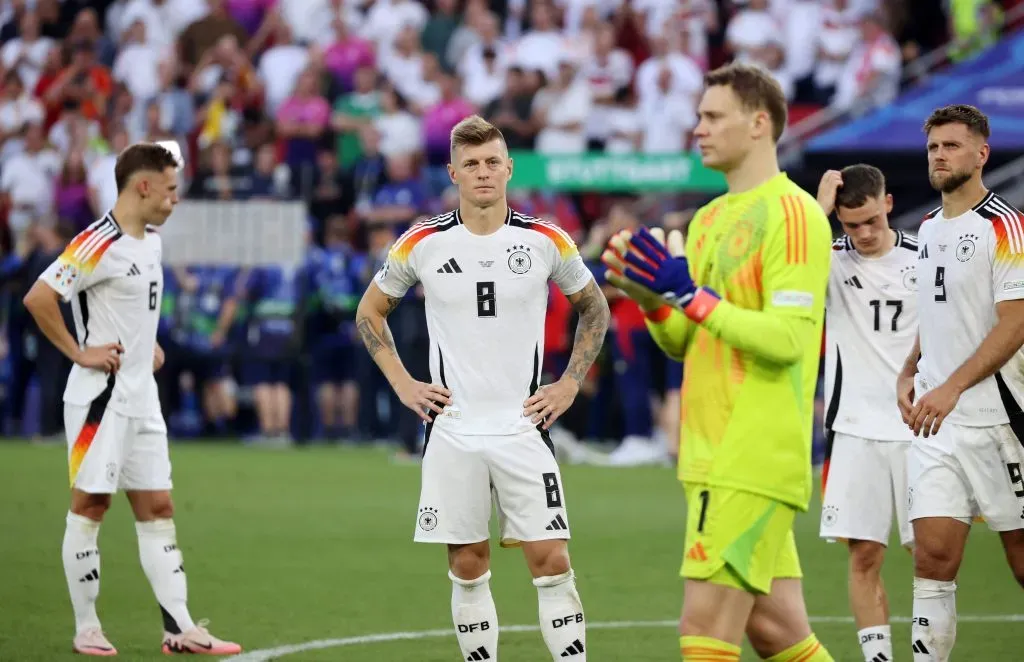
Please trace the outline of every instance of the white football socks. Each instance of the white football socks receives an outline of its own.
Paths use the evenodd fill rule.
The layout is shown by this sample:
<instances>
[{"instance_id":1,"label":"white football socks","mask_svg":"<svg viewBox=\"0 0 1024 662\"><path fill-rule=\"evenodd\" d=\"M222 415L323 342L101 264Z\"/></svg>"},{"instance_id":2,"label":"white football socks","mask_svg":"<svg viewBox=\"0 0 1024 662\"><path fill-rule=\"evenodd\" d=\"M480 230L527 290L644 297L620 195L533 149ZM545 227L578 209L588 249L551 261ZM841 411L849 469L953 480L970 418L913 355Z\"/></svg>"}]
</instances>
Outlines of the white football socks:
<instances>
[{"instance_id":1,"label":"white football socks","mask_svg":"<svg viewBox=\"0 0 1024 662\"><path fill-rule=\"evenodd\" d=\"M955 597L956 585L954 581L940 581L914 577L914 586L912 635L914 662L948 662L955 643L957 622Z\"/></svg>"},{"instance_id":2,"label":"white football socks","mask_svg":"<svg viewBox=\"0 0 1024 662\"><path fill-rule=\"evenodd\" d=\"M891 635L891 627L887 625L869 627L859 630L857 634L864 657L865 662L892 662L893 658Z\"/></svg>"},{"instance_id":3,"label":"white football socks","mask_svg":"<svg viewBox=\"0 0 1024 662\"><path fill-rule=\"evenodd\" d=\"M537 587L538 595L540 628L545 642L555 662L570 658L575 662L585 662L586 658L585 646L586 640L584 615L581 600L576 590L573 570L557 576L534 578L533 583Z\"/></svg>"},{"instance_id":4,"label":"white football socks","mask_svg":"<svg viewBox=\"0 0 1024 662\"><path fill-rule=\"evenodd\" d=\"M177 546L175 525L171 519L164 519L145 522L136 522L136 528L138 536L140 561L160 607L164 622L164 628L168 633L177 634L193 629L194 625L187 608L187 585L182 556Z\"/></svg>"},{"instance_id":5,"label":"white football socks","mask_svg":"<svg viewBox=\"0 0 1024 662\"><path fill-rule=\"evenodd\" d=\"M76 634L92 628L101 628L96 608L100 585L100 560L97 540L101 523L83 516L68 512L66 520L66 528L62 546L63 563L76 623Z\"/></svg>"},{"instance_id":6,"label":"white football socks","mask_svg":"<svg viewBox=\"0 0 1024 662\"><path fill-rule=\"evenodd\" d=\"M479 578L472 580L464 580L449 572L449 576L453 584L451 607L458 641L464 658L469 661L490 660L495 662L498 658L498 622L495 606L489 585L491 574L489 570Z\"/></svg>"}]
</instances>

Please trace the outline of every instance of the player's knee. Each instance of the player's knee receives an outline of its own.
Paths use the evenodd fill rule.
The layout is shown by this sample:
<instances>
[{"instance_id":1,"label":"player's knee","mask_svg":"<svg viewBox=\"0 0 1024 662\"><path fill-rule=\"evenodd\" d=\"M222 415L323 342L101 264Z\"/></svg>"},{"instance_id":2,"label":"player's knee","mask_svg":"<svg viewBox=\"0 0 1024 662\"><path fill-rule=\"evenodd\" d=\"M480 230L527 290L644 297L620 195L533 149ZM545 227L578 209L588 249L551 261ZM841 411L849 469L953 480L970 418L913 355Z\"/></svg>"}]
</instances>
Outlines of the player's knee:
<instances>
[{"instance_id":1,"label":"player's knee","mask_svg":"<svg viewBox=\"0 0 1024 662\"><path fill-rule=\"evenodd\" d=\"M960 564L962 550L955 549L951 546L936 544L932 541L915 540L914 553L915 576L923 578L948 581L954 579Z\"/></svg>"},{"instance_id":2,"label":"player's knee","mask_svg":"<svg viewBox=\"0 0 1024 662\"><path fill-rule=\"evenodd\" d=\"M880 544L870 541L850 541L850 571L856 577L877 577L880 573L883 564L885 547Z\"/></svg>"},{"instance_id":3,"label":"player's knee","mask_svg":"<svg viewBox=\"0 0 1024 662\"><path fill-rule=\"evenodd\" d=\"M533 577L551 577L566 574L571 568L571 563L568 552L567 546L564 541L544 541L550 543L539 547L535 546L527 555L529 568Z\"/></svg>"},{"instance_id":4,"label":"player's knee","mask_svg":"<svg viewBox=\"0 0 1024 662\"><path fill-rule=\"evenodd\" d=\"M73 492L70 510L73 514L81 516L97 522L101 522L105 515L111 504L111 495L107 494L89 494L77 491Z\"/></svg>"},{"instance_id":5,"label":"player's knee","mask_svg":"<svg viewBox=\"0 0 1024 662\"><path fill-rule=\"evenodd\" d=\"M448 553L450 570L456 577L466 580L472 580L482 576L489 568L490 553L489 546L486 542L463 545L449 545Z\"/></svg>"}]
</instances>

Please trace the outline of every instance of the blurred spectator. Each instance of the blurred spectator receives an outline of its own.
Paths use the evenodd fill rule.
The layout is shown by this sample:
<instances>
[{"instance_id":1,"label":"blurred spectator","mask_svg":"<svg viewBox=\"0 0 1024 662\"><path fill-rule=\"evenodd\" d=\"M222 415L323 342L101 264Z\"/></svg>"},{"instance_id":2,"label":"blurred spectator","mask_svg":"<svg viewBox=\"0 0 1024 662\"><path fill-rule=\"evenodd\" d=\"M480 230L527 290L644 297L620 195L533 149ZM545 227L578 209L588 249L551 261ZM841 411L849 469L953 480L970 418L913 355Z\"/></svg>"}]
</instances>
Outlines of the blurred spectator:
<instances>
[{"instance_id":1,"label":"blurred spectator","mask_svg":"<svg viewBox=\"0 0 1024 662\"><path fill-rule=\"evenodd\" d=\"M253 194L254 181L245 168L232 165L230 146L225 141L215 141L202 153L200 170L190 186L189 197L210 200L235 200L247 199Z\"/></svg>"},{"instance_id":2,"label":"blurred spectator","mask_svg":"<svg viewBox=\"0 0 1024 662\"><path fill-rule=\"evenodd\" d=\"M306 70L300 76L296 84L294 94L281 105L276 114L276 127L277 135L285 140L285 162L291 170L294 176L300 176L314 165L316 160L316 149L327 129L331 116L330 106L326 100L318 94L315 75L312 70Z\"/></svg>"},{"instance_id":3,"label":"blurred spectator","mask_svg":"<svg viewBox=\"0 0 1024 662\"><path fill-rule=\"evenodd\" d=\"M100 123L85 116L78 102L73 99L66 99L64 110L59 120L51 128L48 135L48 141L64 157L74 148L96 152L102 149L102 129Z\"/></svg>"},{"instance_id":4,"label":"blurred spectator","mask_svg":"<svg viewBox=\"0 0 1024 662\"><path fill-rule=\"evenodd\" d=\"M145 21L136 19L125 33L125 40L113 65L112 75L114 80L123 84L138 103L142 103L154 97L160 91L159 63L161 58L157 48L147 43Z\"/></svg>"},{"instance_id":5,"label":"blurred spectator","mask_svg":"<svg viewBox=\"0 0 1024 662\"><path fill-rule=\"evenodd\" d=\"M351 32L344 19L340 16L335 16L332 22L334 33L331 41L324 52L325 65L338 82L344 92L349 92L356 86L355 79L361 69L371 69L375 66L376 56L373 43Z\"/></svg>"},{"instance_id":6,"label":"blurred spectator","mask_svg":"<svg viewBox=\"0 0 1024 662\"><path fill-rule=\"evenodd\" d=\"M240 276L240 287L234 301L228 305L236 306L243 302L248 313L246 327L246 358L243 364L243 379L252 389L260 432L259 441L278 444L290 444L290 427L292 404L291 388L294 377L295 358L301 342L297 320L302 293L297 269L290 266L265 266L252 269L247 276Z\"/></svg>"},{"instance_id":7,"label":"blurred spectator","mask_svg":"<svg viewBox=\"0 0 1024 662\"><path fill-rule=\"evenodd\" d=\"M128 133L124 127L113 127L110 133L110 148L107 153L93 160L88 170L89 200L93 218L99 218L114 207L118 194L115 176L115 168L117 157L129 144Z\"/></svg>"},{"instance_id":8,"label":"blurred spectator","mask_svg":"<svg viewBox=\"0 0 1024 662\"><path fill-rule=\"evenodd\" d=\"M373 119L373 124L380 136L380 151L385 157L401 155L417 155L422 151L423 139L421 120L409 111L406 101L390 86L385 86L380 95L379 114Z\"/></svg>"},{"instance_id":9,"label":"blurred spectator","mask_svg":"<svg viewBox=\"0 0 1024 662\"><path fill-rule=\"evenodd\" d=\"M377 91L376 82L376 71L370 66L362 66L355 73L354 81L355 89L349 93L337 98L331 118L331 128L336 132L337 158L342 167L348 167L356 161L361 154L359 130L373 122L381 112L382 96L388 92Z\"/></svg>"},{"instance_id":10,"label":"blurred spectator","mask_svg":"<svg viewBox=\"0 0 1024 662\"><path fill-rule=\"evenodd\" d=\"M441 166L447 164L450 158L450 137L451 131L457 123L475 112L473 105L459 95L459 82L453 75L444 74L440 75L440 99L434 104L427 108L423 114L423 133L425 154L429 164Z\"/></svg>"},{"instance_id":11,"label":"blurred spectator","mask_svg":"<svg viewBox=\"0 0 1024 662\"><path fill-rule=\"evenodd\" d=\"M106 114L107 103L112 91L112 81L108 70L96 61L94 44L82 41L71 44L71 61L45 93L48 104L60 105L69 100L76 101L80 106L81 112L87 119L98 120Z\"/></svg>"},{"instance_id":12,"label":"blurred spectator","mask_svg":"<svg viewBox=\"0 0 1024 662\"><path fill-rule=\"evenodd\" d=\"M276 4L277 0L225 0L225 6L229 14L244 28L248 35L252 36L256 34L268 14Z\"/></svg>"},{"instance_id":13,"label":"blurred spectator","mask_svg":"<svg viewBox=\"0 0 1024 662\"><path fill-rule=\"evenodd\" d=\"M591 92L586 82L577 78L575 64L563 56L557 57L558 69L557 77L534 97L533 110L536 124L541 127L537 136L536 151L547 154L572 154L584 152L587 146L585 124L591 109Z\"/></svg>"},{"instance_id":14,"label":"blurred spectator","mask_svg":"<svg viewBox=\"0 0 1024 662\"><path fill-rule=\"evenodd\" d=\"M71 22L71 28L66 38L69 42L88 42L94 44L97 61L107 67L112 67L117 55L117 45L101 31L98 16L94 8L89 7L83 9L76 14ZM63 1L62 10L75 3L68 0Z\"/></svg>"},{"instance_id":15,"label":"blurred spectator","mask_svg":"<svg viewBox=\"0 0 1024 662\"><path fill-rule=\"evenodd\" d=\"M37 14L32 11L27 11L21 16L19 35L5 42L0 53L3 65L8 70L15 70L26 87L31 90L35 88L43 69L48 52L53 47L54 43L51 39L41 36L39 19Z\"/></svg>"},{"instance_id":16,"label":"blurred spectator","mask_svg":"<svg viewBox=\"0 0 1024 662\"><path fill-rule=\"evenodd\" d=\"M822 29L822 2L818 0L790 0L781 35L784 52L784 64L787 78L792 81L795 100L812 104L816 99L813 76L819 48L817 39L808 38L808 35L818 35Z\"/></svg>"},{"instance_id":17,"label":"blurred spectator","mask_svg":"<svg viewBox=\"0 0 1024 662\"><path fill-rule=\"evenodd\" d=\"M55 185L62 169L62 158L56 151L46 145L42 125L36 121L25 124L23 150L7 159L0 175L0 190L4 197L4 206L9 209L8 224L14 236L14 244L19 253L25 251L27 238L26 233L33 221L47 217L54 211Z\"/></svg>"},{"instance_id":18,"label":"blurred spectator","mask_svg":"<svg viewBox=\"0 0 1024 662\"><path fill-rule=\"evenodd\" d=\"M368 222L376 224L388 224L396 227L396 232L403 232L426 207L427 193L421 182L416 176L413 157L409 155L396 155L386 159L387 183L377 189L373 198L372 208L366 216Z\"/></svg>"},{"instance_id":19,"label":"blurred spectator","mask_svg":"<svg viewBox=\"0 0 1024 662\"><path fill-rule=\"evenodd\" d=\"M89 200L89 192L86 176L86 167L82 150L74 149L68 155L55 188L55 209L58 216L62 221L70 224L76 234L84 229L97 218L93 213Z\"/></svg>"},{"instance_id":20,"label":"blurred spectator","mask_svg":"<svg viewBox=\"0 0 1024 662\"><path fill-rule=\"evenodd\" d=\"M642 108L658 101L664 94L661 85L662 73L667 67L671 72L672 93L682 99L690 99L694 115L703 86L703 73L695 61L680 48L682 39L679 35L655 37L651 39L651 57L644 61L637 70L635 82L638 98L638 104Z\"/></svg>"},{"instance_id":21,"label":"blurred spectator","mask_svg":"<svg viewBox=\"0 0 1024 662\"><path fill-rule=\"evenodd\" d=\"M48 94L62 74L64 65L63 56L63 48L59 45L54 45L49 49L38 81L34 89L26 88L34 97L42 103L46 114L45 126L47 130L59 117L62 107L59 96L52 97Z\"/></svg>"},{"instance_id":22,"label":"blurred spectator","mask_svg":"<svg viewBox=\"0 0 1024 662\"><path fill-rule=\"evenodd\" d=\"M516 65L508 69L502 95L487 105L483 112L484 116L502 131L509 149L532 149L537 129L532 120L533 94L529 88L523 70Z\"/></svg>"},{"instance_id":23,"label":"blurred spectator","mask_svg":"<svg viewBox=\"0 0 1024 662\"><path fill-rule=\"evenodd\" d=\"M736 60L742 62L755 62L759 60L759 52L779 37L780 27L770 12L768 0L749 0L738 4L742 7L729 21L726 31L726 47L735 56Z\"/></svg>"},{"instance_id":24,"label":"blurred spectator","mask_svg":"<svg viewBox=\"0 0 1024 662\"><path fill-rule=\"evenodd\" d=\"M27 93L17 72L9 71L4 77L3 81L2 97L0 97L0 166L11 155L22 149L21 136L27 124L31 123L42 124L44 117L44 111L42 106L37 100Z\"/></svg>"},{"instance_id":25,"label":"blurred spectator","mask_svg":"<svg viewBox=\"0 0 1024 662\"><path fill-rule=\"evenodd\" d=\"M252 193L253 198L268 199L283 199L288 197L290 185L290 174L286 165L277 163L276 149L273 144L268 143L258 147L255 154Z\"/></svg>"},{"instance_id":26,"label":"blurred spectator","mask_svg":"<svg viewBox=\"0 0 1024 662\"><path fill-rule=\"evenodd\" d=\"M239 43L245 43L248 38L246 31L228 12L225 6L225 0L205 0L209 8L208 12L203 12L201 17L194 19L180 35L178 49L182 63L188 68L196 66L208 50L212 48L225 36L234 36ZM177 0L177 3L186 2L198 2L202 0ZM172 0L163 0L168 4Z\"/></svg>"},{"instance_id":27,"label":"blurred spectator","mask_svg":"<svg viewBox=\"0 0 1024 662\"><path fill-rule=\"evenodd\" d=\"M334 216L345 216L351 211L352 205L351 193L345 186L344 176L339 166L334 150L329 147L321 148L318 153L311 194L308 198L310 215L322 223Z\"/></svg>"},{"instance_id":28,"label":"blurred spectator","mask_svg":"<svg viewBox=\"0 0 1024 662\"><path fill-rule=\"evenodd\" d=\"M380 134L374 126L367 126L360 130L361 155L349 171L350 175L350 184L349 188L352 192L355 210L363 219L372 210L374 197L377 190L386 180L385 167L385 160L380 151Z\"/></svg>"},{"instance_id":29,"label":"blurred spectator","mask_svg":"<svg viewBox=\"0 0 1024 662\"><path fill-rule=\"evenodd\" d=\"M586 133L591 149L602 149L611 132L610 120L616 106L615 101L618 91L630 85L633 78L634 68L632 56L624 50L616 47L616 35L612 24L604 23L596 31L593 57L584 60L579 74L588 84L592 98L593 106L586 122Z\"/></svg>"},{"instance_id":30,"label":"blurred spectator","mask_svg":"<svg viewBox=\"0 0 1024 662\"><path fill-rule=\"evenodd\" d=\"M309 307L307 311L306 337L312 360L312 381L317 389L317 399L323 433L327 439L352 438L356 435L359 395L357 384L357 353L362 351L354 328L355 310L364 289L362 274L365 269L365 258L354 249L350 239L347 219L343 216L332 216L327 219L323 241L324 249L313 249L308 267Z\"/></svg>"},{"instance_id":31,"label":"blurred spectator","mask_svg":"<svg viewBox=\"0 0 1024 662\"><path fill-rule=\"evenodd\" d=\"M265 51L259 61L258 73L265 90L265 103L267 112L275 117L278 108L292 93L296 81L300 74L308 66L309 56L307 49L294 42L291 29L284 23L276 23L274 46Z\"/></svg>"},{"instance_id":32,"label":"blurred spectator","mask_svg":"<svg viewBox=\"0 0 1024 662\"><path fill-rule=\"evenodd\" d=\"M655 153L679 153L686 150L689 142L689 133L696 125L696 104L694 96L679 92L680 86L674 82L675 71L667 62L658 70L657 88L641 101L639 108L639 116L643 130L642 152L650 154Z\"/></svg>"},{"instance_id":33,"label":"blurred spectator","mask_svg":"<svg viewBox=\"0 0 1024 662\"><path fill-rule=\"evenodd\" d=\"M507 69L507 63L499 55L505 51L493 45L487 45L483 42L471 48L464 63L462 71L463 81L463 94L470 102L479 107L486 105L501 95L504 88ZM479 61L471 59L477 54L475 49L479 46Z\"/></svg>"},{"instance_id":34,"label":"blurred spectator","mask_svg":"<svg viewBox=\"0 0 1024 662\"><path fill-rule=\"evenodd\" d=\"M434 10L430 15L422 29L421 40L425 51L432 53L442 62L446 56L447 50L452 37L459 24L459 19L457 15L457 0L434 0Z\"/></svg>"},{"instance_id":35,"label":"blurred spectator","mask_svg":"<svg viewBox=\"0 0 1024 662\"><path fill-rule=\"evenodd\" d=\"M368 12L362 30L364 36L374 42L379 53L388 52L394 46L400 33L407 30L412 30L418 44L420 31L426 26L429 16L424 6L416 0L376 0Z\"/></svg>"},{"instance_id":36,"label":"blurred spectator","mask_svg":"<svg viewBox=\"0 0 1024 662\"><path fill-rule=\"evenodd\" d=\"M851 7L850 0L827 0L823 9L823 20L818 41L818 62L814 75L814 84L818 91L818 102L827 104L832 98L843 74L845 66L860 38L860 32L858 28L855 8Z\"/></svg>"},{"instance_id":37,"label":"blurred spectator","mask_svg":"<svg viewBox=\"0 0 1024 662\"><path fill-rule=\"evenodd\" d=\"M901 53L894 39L885 29L881 16L869 13L860 20L861 40L846 63L838 83L833 105L842 110L860 109L881 106L892 102L898 95L901 71Z\"/></svg>"},{"instance_id":38,"label":"blurred spectator","mask_svg":"<svg viewBox=\"0 0 1024 662\"><path fill-rule=\"evenodd\" d=\"M951 57L956 61L964 60L996 42L1004 23L1004 14L998 3L991 0L950 0L950 32L956 45Z\"/></svg>"},{"instance_id":39,"label":"blurred spectator","mask_svg":"<svg viewBox=\"0 0 1024 662\"><path fill-rule=\"evenodd\" d=\"M418 108L426 107L436 102L437 96L431 80L433 73L439 69L437 59L432 55L426 55L421 51L417 29L411 26L405 26L398 34L395 40L393 49L383 51L380 60L380 68L397 91L413 105Z\"/></svg>"},{"instance_id":40,"label":"blurred spectator","mask_svg":"<svg viewBox=\"0 0 1024 662\"><path fill-rule=\"evenodd\" d=\"M629 88L622 88L616 94L613 105L609 108L607 120L608 132L604 149L608 154L623 154L635 152L640 149L645 132L642 118L636 107L634 96Z\"/></svg>"},{"instance_id":41,"label":"blurred spectator","mask_svg":"<svg viewBox=\"0 0 1024 662\"><path fill-rule=\"evenodd\" d=\"M236 95L233 83L228 78L222 78L213 89L206 102L197 112L196 119L200 127L197 143L201 150L218 141L225 141L233 145L238 135L238 131L243 117L233 102ZM147 122L150 123L149 130L166 131L160 106L156 103L150 103L147 108Z\"/></svg>"},{"instance_id":42,"label":"blurred spectator","mask_svg":"<svg viewBox=\"0 0 1024 662\"><path fill-rule=\"evenodd\" d=\"M542 71L550 78L557 77L565 39L555 24L553 9L547 0L536 0L531 4L530 29L518 41L515 46L514 62L525 69L534 69Z\"/></svg>"}]
</instances>

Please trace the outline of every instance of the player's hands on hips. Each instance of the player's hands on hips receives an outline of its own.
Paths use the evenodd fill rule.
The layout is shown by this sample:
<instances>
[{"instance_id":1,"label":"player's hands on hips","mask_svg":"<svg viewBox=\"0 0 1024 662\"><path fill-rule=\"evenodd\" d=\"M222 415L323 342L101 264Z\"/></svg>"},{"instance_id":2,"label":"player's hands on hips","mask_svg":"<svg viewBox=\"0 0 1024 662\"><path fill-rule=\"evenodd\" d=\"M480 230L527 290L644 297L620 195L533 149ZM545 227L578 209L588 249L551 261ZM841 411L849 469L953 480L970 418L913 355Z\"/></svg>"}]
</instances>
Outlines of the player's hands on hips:
<instances>
[{"instance_id":1,"label":"player's hands on hips","mask_svg":"<svg viewBox=\"0 0 1024 662\"><path fill-rule=\"evenodd\" d=\"M157 372L164 365L165 359L165 355L162 349L159 344L156 344L154 349L153 366L153 373Z\"/></svg>"},{"instance_id":2,"label":"player's hands on hips","mask_svg":"<svg viewBox=\"0 0 1024 662\"><path fill-rule=\"evenodd\" d=\"M119 370L121 359L124 349L120 343L111 343L100 346L87 347L79 352L73 361L83 367L102 371L109 374L114 374Z\"/></svg>"},{"instance_id":3,"label":"player's hands on hips","mask_svg":"<svg viewBox=\"0 0 1024 662\"><path fill-rule=\"evenodd\" d=\"M904 423L910 426L912 421L912 413L914 408L915 386L915 377L912 375L908 376L902 373L898 376L897 383L897 404Z\"/></svg>"},{"instance_id":4,"label":"player's hands on hips","mask_svg":"<svg viewBox=\"0 0 1024 662\"><path fill-rule=\"evenodd\" d=\"M916 403L910 415L911 420L910 426L916 436L928 437L937 433L943 421L955 407L962 392L956 386L947 382L923 395Z\"/></svg>"},{"instance_id":5,"label":"player's hands on hips","mask_svg":"<svg viewBox=\"0 0 1024 662\"><path fill-rule=\"evenodd\" d=\"M573 378L563 378L554 383L542 386L524 402L524 416L531 417L531 421L536 425L542 424L543 429L547 430L569 407L574 400L579 390L579 385Z\"/></svg>"},{"instance_id":6,"label":"player's hands on hips","mask_svg":"<svg viewBox=\"0 0 1024 662\"><path fill-rule=\"evenodd\" d=\"M427 422L431 422L435 415L441 414L444 406L452 404L451 391L443 386L421 382L410 378L404 383L396 386L396 392L401 402Z\"/></svg>"},{"instance_id":7,"label":"player's hands on hips","mask_svg":"<svg viewBox=\"0 0 1024 662\"><path fill-rule=\"evenodd\" d=\"M843 185L841 172L836 170L827 170L820 181L817 193L817 201L827 216L831 215L834 210L838 189Z\"/></svg>"}]
</instances>

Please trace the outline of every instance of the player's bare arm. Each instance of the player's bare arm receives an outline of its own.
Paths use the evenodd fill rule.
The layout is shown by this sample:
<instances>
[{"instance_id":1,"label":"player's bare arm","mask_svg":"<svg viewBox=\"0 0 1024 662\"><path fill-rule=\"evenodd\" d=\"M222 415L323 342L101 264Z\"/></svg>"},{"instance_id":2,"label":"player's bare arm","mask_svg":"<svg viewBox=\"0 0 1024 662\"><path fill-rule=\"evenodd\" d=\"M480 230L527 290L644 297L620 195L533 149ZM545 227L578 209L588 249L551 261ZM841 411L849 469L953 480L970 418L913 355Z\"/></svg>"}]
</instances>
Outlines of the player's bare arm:
<instances>
[{"instance_id":1,"label":"player's bare arm","mask_svg":"<svg viewBox=\"0 0 1024 662\"><path fill-rule=\"evenodd\" d=\"M387 318L397 307L402 299L386 295L375 283L371 283L358 305L356 316L356 327L366 348L404 405L418 414L424 420L429 422L433 419L429 412L440 415L443 404L451 404L451 392L442 386L420 382L412 378L400 359L391 333L387 324Z\"/></svg>"},{"instance_id":2,"label":"player's bare arm","mask_svg":"<svg viewBox=\"0 0 1024 662\"><path fill-rule=\"evenodd\" d=\"M160 370L163 365L165 361L165 355L164 351L158 342L155 345L154 350L153 371L154 373Z\"/></svg>"},{"instance_id":3,"label":"player's bare arm","mask_svg":"<svg viewBox=\"0 0 1024 662\"><path fill-rule=\"evenodd\" d=\"M819 183L816 199L826 216L830 216L835 209L838 190L842 187L842 175L840 171L836 170L828 170L823 176Z\"/></svg>"},{"instance_id":4,"label":"player's bare arm","mask_svg":"<svg viewBox=\"0 0 1024 662\"><path fill-rule=\"evenodd\" d=\"M103 371L107 373L116 373L120 366L120 355L125 351L121 343L111 343L98 346L81 348L68 330L59 307L59 294L51 287L43 281L36 281L23 299L23 303L47 339L69 359L80 366Z\"/></svg>"},{"instance_id":5,"label":"player's bare arm","mask_svg":"<svg viewBox=\"0 0 1024 662\"><path fill-rule=\"evenodd\" d=\"M920 359L920 336L918 335L897 379L897 403L902 416L905 423L910 424L912 420L911 415L914 409L915 385L915 377L918 370L917 366Z\"/></svg>"},{"instance_id":6,"label":"player's bare arm","mask_svg":"<svg viewBox=\"0 0 1024 662\"><path fill-rule=\"evenodd\" d=\"M543 386L526 400L524 415L531 416L534 424L543 424L543 429L548 429L573 402L587 373L600 352L610 319L610 312L606 298L595 281L591 280L582 290L568 296L579 318L572 351L567 369L561 378L553 384Z\"/></svg>"},{"instance_id":7,"label":"player's bare arm","mask_svg":"<svg viewBox=\"0 0 1024 662\"><path fill-rule=\"evenodd\" d=\"M1024 300L1009 300L996 303L998 321L973 354L942 384L925 394L916 404L911 414L911 426L916 436L937 433L944 419L955 407L962 393L994 374L1024 345Z\"/></svg>"}]
</instances>

